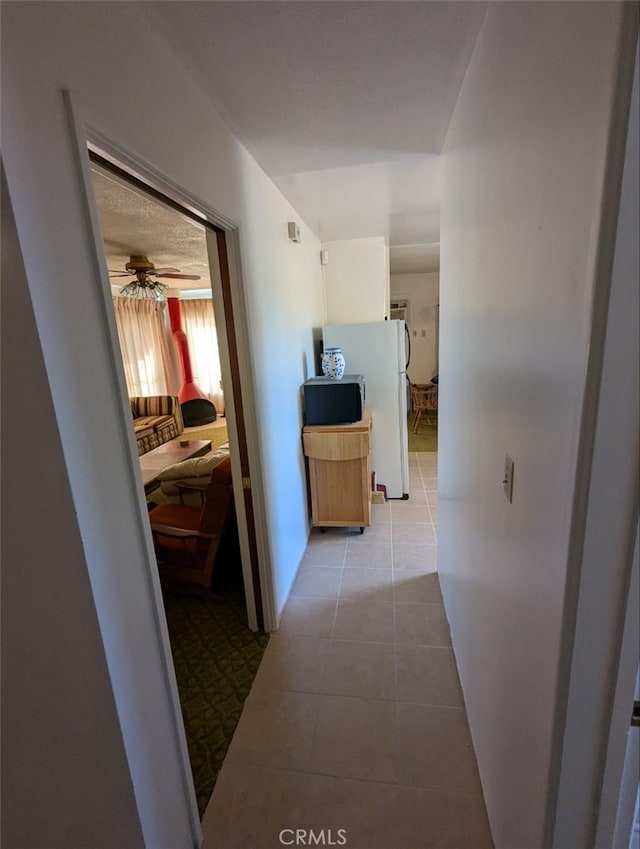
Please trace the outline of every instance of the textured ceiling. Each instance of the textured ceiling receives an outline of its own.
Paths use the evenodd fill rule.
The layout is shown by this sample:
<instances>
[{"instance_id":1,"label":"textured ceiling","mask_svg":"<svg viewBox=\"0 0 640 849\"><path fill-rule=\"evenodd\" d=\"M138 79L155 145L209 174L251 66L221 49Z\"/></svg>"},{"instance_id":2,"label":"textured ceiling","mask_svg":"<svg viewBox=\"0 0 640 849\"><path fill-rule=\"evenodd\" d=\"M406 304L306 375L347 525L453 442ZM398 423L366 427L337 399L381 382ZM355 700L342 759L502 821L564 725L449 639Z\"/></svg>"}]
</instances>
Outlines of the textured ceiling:
<instances>
[{"instance_id":1,"label":"textured ceiling","mask_svg":"<svg viewBox=\"0 0 640 849\"><path fill-rule=\"evenodd\" d=\"M178 2L149 2L135 5L157 31L167 49L192 77L227 124L322 240L384 235L390 245L430 244L439 241L440 187L438 158L487 6L486 2L430 2L326 0L303 2Z\"/></svg>"},{"instance_id":2,"label":"textured ceiling","mask_svg":"<svg viewBox=\"0 0 640 849\"><path fill-rule=\"evenodd\" d=\"M96 167L92 167L91 172L108 270L122 271L131 254L144 254L158 267L178 267L182 272L201 275L200 281L163 280L168 286L185 290L210 289L210 281L204 228L192 220L163 205ZM439 243L431 243L390 247L390 269L393 274L439 271ZM119 288L129 282L128 278L112 278L112 285ZM360 238L361 232L354 232L348 237ZM340 227L339 215L341 210L337 207L338 220L335 226Z\"/></svg>"},{"instance_id":3,"label":"textured ceiling","mask_svg":"<svg viewBox=\"0 0 640 849\"><path fill-rule=\"evenodd\" d=\"M158 267L176 267L183 273L200 275L200 281L186 281L167 279L161 281L173 288L186 289L204 289L210 287L210 280L204 227L96 168L92 167L92 177L108 269L112 271L125 271L124 267L131 254L144 254ZM120 287L126 285L133 277L111 278L112 285Z\"/></svg>"}]
</instances>

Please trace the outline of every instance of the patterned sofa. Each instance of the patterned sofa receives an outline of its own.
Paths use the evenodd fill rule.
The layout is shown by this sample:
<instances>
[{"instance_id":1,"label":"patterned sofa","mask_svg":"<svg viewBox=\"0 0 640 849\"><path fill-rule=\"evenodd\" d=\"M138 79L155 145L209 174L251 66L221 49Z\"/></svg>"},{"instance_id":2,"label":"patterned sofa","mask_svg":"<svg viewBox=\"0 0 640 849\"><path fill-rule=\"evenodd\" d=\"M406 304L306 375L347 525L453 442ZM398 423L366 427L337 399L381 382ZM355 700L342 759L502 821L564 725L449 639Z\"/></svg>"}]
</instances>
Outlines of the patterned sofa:
<instances>
[{"instance_id":1,"label":"patterned sofa","mask_svg":"<svg viewBox=\"0 0 640 849\"><path fill-rule=\"evenodd\" d=\"M137 442L138 454L142 455L164 443L180 435L185 430L180 406L177 396L164 396L136 397L130 398L135 433Z\"/></svg>"}]
</instances>

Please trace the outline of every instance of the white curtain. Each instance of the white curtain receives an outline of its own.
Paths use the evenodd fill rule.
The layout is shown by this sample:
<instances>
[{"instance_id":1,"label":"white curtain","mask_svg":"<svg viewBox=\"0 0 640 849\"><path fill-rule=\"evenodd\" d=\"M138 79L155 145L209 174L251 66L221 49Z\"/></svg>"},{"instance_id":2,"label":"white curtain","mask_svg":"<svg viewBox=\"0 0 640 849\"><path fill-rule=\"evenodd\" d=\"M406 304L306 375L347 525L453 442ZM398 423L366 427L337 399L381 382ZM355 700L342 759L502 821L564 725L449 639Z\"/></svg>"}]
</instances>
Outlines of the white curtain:
<instances>
[{"instance_id":1,"label":"white curtain","mask_svg":"<svg viewBox=\"0 0 640 849\"><path fill-rule=\"evenodd\" d=\"M217 337L212 299L186 299L180 301L183 326L188 341L194 379L199 388L209 397L220 415L225 411L221 385L221 375Z\"/></svg>"},{"instance_id":2,"label":"white curtain","mask_svg":"<svg viewBox=\"0 0 640 849\"><path fill-rule=\"evenodd\" d=\"M166 303L162 301L137 299L128 297L114 297L113 302L118 334L129 396L177 395L178 385L173 344L165 317Z\"/></svg>"}]
</instances>

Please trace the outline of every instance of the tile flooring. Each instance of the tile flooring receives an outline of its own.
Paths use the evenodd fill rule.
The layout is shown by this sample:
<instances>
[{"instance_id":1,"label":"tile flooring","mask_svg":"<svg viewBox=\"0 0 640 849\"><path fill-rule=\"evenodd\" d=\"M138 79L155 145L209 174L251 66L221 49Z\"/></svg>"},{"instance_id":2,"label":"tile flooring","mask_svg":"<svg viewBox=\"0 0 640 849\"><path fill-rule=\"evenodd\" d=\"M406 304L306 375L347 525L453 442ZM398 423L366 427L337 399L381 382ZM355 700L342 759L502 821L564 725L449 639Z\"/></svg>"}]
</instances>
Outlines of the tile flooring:
<instances>
[{"instance_id":1,"label":"tile flooring","mask_svg":"<svg viewBox=\"0 0 640 849\"><path fill-rule=\"evenodd\" d=\"M278 632L270 640L203 820L204 849L268 849L290 845L314 845L312 838L322 837L319 845L343 845L350 849L489 849L492 844L436 570L437 522L437 454L410 454L410 501L372 505L372 525L362 536L355 530L313 531ZM296 843L295 829L305 829Z\"/></svg>"}]
</instances>

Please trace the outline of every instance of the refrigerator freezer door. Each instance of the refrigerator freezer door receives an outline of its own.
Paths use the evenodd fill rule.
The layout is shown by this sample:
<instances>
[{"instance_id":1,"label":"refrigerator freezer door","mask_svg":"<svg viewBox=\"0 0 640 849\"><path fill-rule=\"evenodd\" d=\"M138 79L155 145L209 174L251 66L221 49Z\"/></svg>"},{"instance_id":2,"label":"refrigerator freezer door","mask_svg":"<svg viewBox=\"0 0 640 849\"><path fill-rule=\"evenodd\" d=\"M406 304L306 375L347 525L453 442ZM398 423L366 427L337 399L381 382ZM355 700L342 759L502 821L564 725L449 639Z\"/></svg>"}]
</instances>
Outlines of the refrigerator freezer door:
<instances>
[{"instance_id":1,"label":"refrigerator freezer door","mask_svg":"<svg viewBox=\"0 0 640 849\"><path fill-rule=\"evenodd\" d=\"M406 498L409 485L405 363L405 338L404 323L399 321L380 322L344 325L328 325L323 328L323 342L326 347L341 347L348 372L363 374L365 382L365 402L372 414L371 446L372 468L376 473L377 481L386 486L388 496L392 498Z\"/></svg>"}]
</instances>

